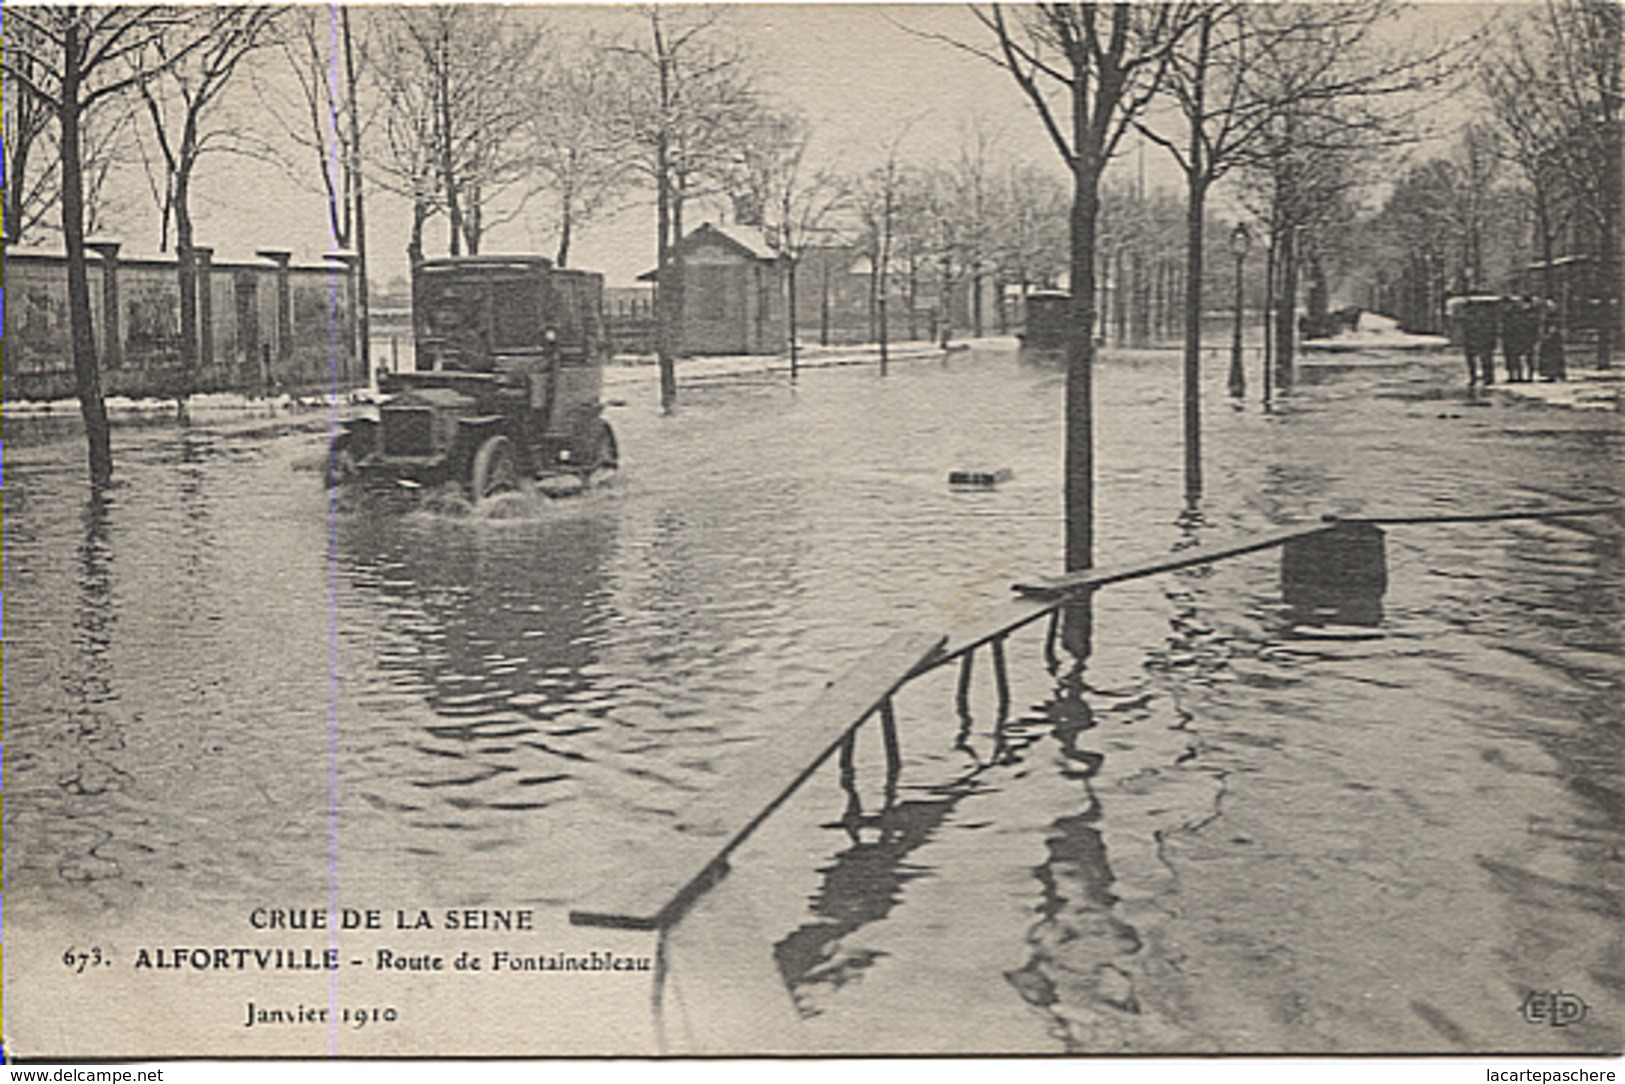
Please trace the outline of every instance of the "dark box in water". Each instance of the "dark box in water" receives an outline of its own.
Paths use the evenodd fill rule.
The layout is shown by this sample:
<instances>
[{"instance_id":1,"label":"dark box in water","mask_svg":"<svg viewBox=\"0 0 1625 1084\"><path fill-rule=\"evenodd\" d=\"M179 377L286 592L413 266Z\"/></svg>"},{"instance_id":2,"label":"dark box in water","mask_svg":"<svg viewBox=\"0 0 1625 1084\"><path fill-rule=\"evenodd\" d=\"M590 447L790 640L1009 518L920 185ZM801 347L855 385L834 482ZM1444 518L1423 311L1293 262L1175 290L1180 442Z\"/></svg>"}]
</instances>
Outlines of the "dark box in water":
<instances>
[{"instance_id":1,"label":"dark box in water","mask_svg":"<svg viewBox=\"0 0 1625 1084\"><path fill-rule=\"evenodd\" d=\"M951 471L947 480L951 486L991 487L1010 480L1013 476L1013 471L1009 468L1000 468L993 471Z\"/></svg>"}]
</instances>

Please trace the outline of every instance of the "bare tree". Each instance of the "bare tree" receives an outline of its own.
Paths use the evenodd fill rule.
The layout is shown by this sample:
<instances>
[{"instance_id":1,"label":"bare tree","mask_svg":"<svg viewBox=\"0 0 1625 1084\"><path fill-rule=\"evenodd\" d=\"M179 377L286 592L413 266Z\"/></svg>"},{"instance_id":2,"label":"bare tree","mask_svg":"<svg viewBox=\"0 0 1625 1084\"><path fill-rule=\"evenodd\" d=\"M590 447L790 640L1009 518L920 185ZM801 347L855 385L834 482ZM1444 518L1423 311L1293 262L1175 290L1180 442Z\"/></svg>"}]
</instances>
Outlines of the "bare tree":
<instances>
[{"instance_id":1,"label":"bare tree","mask_svg":"<svg viewBox=\"0 0 1625 1084\"><path fill-rule=\"evenodd\" d=\"M56 115L48 101L34 92L27 79L11 78L3 81L4 123L3 128L6 174L5 178L4 237L8 244L18 244L53 207L59 174L49 155L57 149L50 140L50 130ZM37 43L31 43L29 23L21 22L6 27L12 48L20 48L17 64L32 74ZM35 150L40 151L45 160L33 171Z\"/></svg>"},{"instance_id":2,"label":"bare tree","mask_svg":"<svg viewBox=\"0 0 1625 1084\"><path fill-rule=\"evenodd\" d=\"M1027 163L1011 163L1001 183L995 256L1004 280L1016 286L1024 299L1032 286L1054 287L1066 268L1067 193L1054 173Z\"/></svg>"},{"instance_id":3,"label":"bare tree","mask_svg":"<svg viewBox=\"0 0 1625 1084\"><path fill-rule=\"evenodd\" d=\"M671 9L652 4L636 10L646 32L611 43L608 54L620 64L625 92L615 124L632 152L630 163L642 182L655 190L657 222L657 342L662 408L669 411L676 401L675 359L682 351L683 277L681 263L672 259L673 248L681 238L686 201L702 196L724 182L758 105L744 53L722 31L718 9Z\"/></svg>"},{"instance_id":4,"label":"bare tree","mask_svg":"<svg viewBox=\"0 0 1625 1084\"><path fill-rule=\"evenodd\" d=\"M908 339L913 342L922 338L919 326L920 300L925 278L941 254L934 238L932 175L912 168L904 171L893 218L892 265L903 280L902 288L906 314ZM940 303L933 310L934 320L940 325L942 307ZM937 327L933 327L931 337L935 337Z\"/></svg>"},{"instance_id":5,"label":"bare tree","mask_svg":"<svg viewBox=\"0 0 1625 1084\"><path fill-rule=\"evenodd\" d=\"M919 232L923 248L936 265L937 322L936 339L945 350L949 345L953 334L954 311L953 298L959 284L968 272L970 244L966 240L972 225L957 174L948 169L938 168L907 179L904 190L904 206L917 201L922 227Z\"/></svg>"},{"instance_id":6,"label":"bare tree","mask_svg":"<svg viewBox=\"0 0 1625 1084\"><path fill-rule=\"evenodd\" d=\"M1245 75L1249 97L1267 104L1265 119L1230 156L1254 175L1253 204L1268 227L1269 308L1273 318L1268 343L1274 380L1283 387L1292 381L1297 328L1297 302L1306 237L1328 227L1330 213L1349 207L1345 197L1363 178L1358 165L1375 162L1380 151L1410 144L1420 137L1415 122L1429 103L1420 92L1446 84L1467 50L1468 41L1421 49L1382 45L1376 30L1397 12L1390 0L1357 0L1339 5L1242 5L1247 37L1253 44Z\"/></svg>"},{"instance_id":7,"label":"bare tree","mask_svg":"<svg viewBox=\"0 0 1625 1084\"><path fill-rule=\"evenodd\" d=\"M1555 298L1554 265L1556 239L1569 220L1572 204L1563 155L1540 101L1525 88L1539 85L1523 33L1514 28L1504 39L1504 51L1483 67L1483 85L1494 116L1505 137L1501 143L1501 152L1521 173L1535 225L1535 243L1542 269L1542 295Z\"/></svg>"},{"instance_id":8,"label":"bare tree","mask_svg":"<svg viewBox=\"0 0 1625 1084\"><path fill-rule=\"evenodd\" d=\"M82 134L85 120L99 108L202 47L211 35L211 16L165 7L54 7L12 8L6 15L26 30L8 41L3 56L4 73L54 110L59 134L62 228L67 254L68 297L75 382L87 436L89 471L93 485L103 486L112 479L113 465L108 420L101 386L85 256L85 182ZM182 25L193 29L182 43L172 44L162 59L152 57L156 43Z\"/></svg>"},{"instance_id":9,"label":"bare tree","mask_svg":"<svg viewBox=\"0 0 1625 1084\"><path fill-rule=\"evenodd\" d=\"M952 336L953 298L961 285L967 286L967 314L970 334L979 338L984 331L982 298L987 275L994 267L997 236L1002 209L999 179L994 174L991 160L996 156L998 139L982 119L976 118L961 127L959 151L951 163L925 171L905 186L903 210L916 212L924 228L900 231L900 253L912 258L911 243L918 239L938 266L939 315L937 333L941 345L946 348Z\"/></svg>"},{"instance_id":10,"label":"bare tree","mask_svg":"<svg viewBox=\"0 0 1625 1084\"><path fill-rule=\"evenodd\" d=\"M281 11L274 32L260 35L263 41L279 45L293 82L291 101L286 80L272 78L257 89L298 154L290 157L288 149L239 131L232 136L233 147L281 165L295 182L319 192L325 200L333 246L354 255L356 349L364 372L370 371L370 313L363 145L369 118L358 87L366 69L368 23L357 33L348 4L325 8L295 7ZM309 167L312 155L317 168Z\"/></svg>"},{"instance_id":11,"label":"bare tree","mask_svg":"<svg viewBox=\"0 0 1625 1084\"><path fill-rule=\"evenodd\" d=\"M1378 56L1369 42L1373 29L1393 13L1391 0L1357 0L1338 4L1214 3L1201 8L1194 31L1184 39L1169 72L1168 91L1184 131L1167 132L1160 123L1142 122L1139 130L1169 151L1186 182L1183 400L1186 498L1193 501L1202 494L1200 376L1202 291L1207 196L1215 183L1238 165L1259 160L1279 118L1301 114L1322 118L1331 104L1418 89L1435 77L1436 54ZM1278 159L1293 164L1296 156Z\"/></svg>"},{"instance_id":12,"label":"bare tree","mask_svg":"<svg viewBox=\"0 0 1625 1084\"><path fill-rule=\"evenodd\" d=\"M798 308L798 268L809 246L829 236L831 221L844 207L849 196L848 186L834 173L826 170L811 173L803 166L808 137L806 124L798 115L764 112L743 150L738 181L734 182L735 204L753 224L762 228L769 244L786 269L788 325L792 381L798 378L799 347Z\"/></svg>"},{"instance_id":13,"label":"bare tree","mask_svg":"<svg viewBox=\"0 0 1625 1084\"><path fill-rule=\"evenodd\" d=\"M565 268L576 231L601 211L613 206L629 188L626 166L629 151L624 136L614 123L614 105L624 89L618 82L619 70L603 63L603 50L591 39L577 48L565 49L540 82L538 107L528 113L525 134L530 162L552 206L551 216L557 241L554 263Z\"/></svg>"},{"instance_id":14,"label":"bare tree","mask_svg":"<svg viewBox=\"0 0 1625 1084\"><path fill-rule=\"evenodd\" d=\"M334 40L348 34L348 20L336 22L334 11L309 7L293 7L283 16L278 41L292 79L293 97L289 100L280 81L269 81L260 87L261 97L299 153L297 162L278 149L263 145L257 152L282 165L294 180L321 193L326 201L330 234L336 246L349 249L354 244L355 196L360 166L355 154L362 120L359 104L348 91L347 81L335 77L344 65L343 44Z\"/></svg>"},{"instance_id":15,"label":"bare tree","mask_svg":"<svg viewBox=\"0 0 1625 1084\"><path fill-rule=\"evenodd\" d=\"M1498 158L1497 142L1482 125L1469 124L1446 154L1415 163L1399 176L1377 213L1364 219L1358 229L1362 261L1377 274L1382 303L1410 329L1434 332L1441 330L1445 295L1486 289L1529 259L1529 235L1522 223L1539 217L1524 188L1501 177L1505 158Z\"/></svg>"},{"instance_id":16,"label":"bare tree","mask_svg":"<svg viewBox=\"0 0 1625 1084\"><path fill-rule=\"evenodd\" d=\"M8 180L5 203L8 227L17 233L6 238L12 244L24 244L36 233L60 235L61 162L55 110L49 106L30 117L28 106L21 107L13 125L12 102L32 94L16 80L4 80L7 106L5 128ZM80 130L85 235L92 236L108 228L125 208L121 194L107 183L115 168L140 149L140 140L133 138L135 112L123 97L84 117ZM44 127L33 124L43 116Z\"/></svg>"},{"instance_id":17,"label":"bare tree","mask_svg":"<svg viewBox=\"0 0 1625 1084\"><path fill-rule=\"evenodd\" d=\"M1589 257L1597 267L1597 358L1600 366L1610 366L1619 318L1622 157L1625 153L1625 86L1621 80L1622 11L1610 0L1548 0L1504 32L1486 80L1497 119L1510 136L1514 154L1535 192L1549 274L1555 226L1552 213L1558 200L1566 201L1574 217L1578 254Z\"/></svg>"},{"instance_id":18,"label":"bare tree","mask_svg":"<svg viewBox=\"0 0 1625 1084\"><path fill-rule=\"evenodd\" d=\"M898 245L903 212L908 203L910 189L918 183L900 161L900 150L911 124L906 122L899 126L888 143L882 164L872 169L855 187L855 204L863 246L869 263L871 338L878 343L881 375L888 373L890 336L889 301L893 289L891 277L894 255Z\"/></svg>"},{"instance_id":19,"label":"bare tree","mask_svg":"<svg viewBox=\"0 0 1625 1084\"><path fill-rule=\"evenodd\" d=\"M432 122L427 128L433 140L439 187L450 226L450 254L477 254L483 237L491 228L520 214L522 203L497 211L499 197L526 178L530 165L522 135L539 97L536 84L538 73L546 70L543 28L522 12L502 7L445 4L394 9L387 16L396 21L414 69L427 81ZM376 62L387 65L395 59L379 55Z\"/></svg>"},{"instance_id":20,"label":"bare tree","mask_svg":"<svg viewBox=\"0 0 1625 1084\"><path fill-rule=\"evenodd\" d=\"M268 43L268 33L281 11L267 7L223 7L216 10L216 19L207 40L199 47L189 41L190 28L178 28L154 41L153 51L160 64L160 75L136 84L164 165L163 209L174 217L180 309L181 366L185 375L179 392L182 402L190 390L199 358L197 276L190 194L197 165L206 153L232 142L234 127L218 123L218 104L244 58ZM182 49L186 54L171 61L171 55Z\"/></svg>"},{"instance_id":21,"label":"bare tree","mask_svg":"<svg viewBox=\"0 0 1625 1084\"><path fill-rule=\"evenodd\" d=\"M382 189L407 199L411 205L411 222L407 251L409 261L414 267L425 258L424 236L427 223L444 209L439 182L440 170L436 138L436 112L432 103L433 85L426 66L405 39L405 28L387 11L379 11L369 19L363 68L372 96L378 101L379 117L371 162L373 179Z\"/></svg>"},{"instance_id":22,"label":"bare tree","mask_svg":"<svg viewBox=\"0 0 1625 1084\"><path fill-rule=\"evenodd\" d=\"M1176 48L1196 26L1205 5L1181 2L1155 5L1074 3L973 7L973 13L992 37L992 46L952 42L1008 71L1033 108L1073 178L1070 272L1073 316L1067 346L1065 469L1066 568L1071 571L1091 567L1094 559L1092 373L1095 356L1095 270L1101 180L1107 163L1126 132L1163 85ZM1070 623L1066 639L1076 653L1086 650L1089 620L1081 610Z\"/></svg>"}]
</instances>

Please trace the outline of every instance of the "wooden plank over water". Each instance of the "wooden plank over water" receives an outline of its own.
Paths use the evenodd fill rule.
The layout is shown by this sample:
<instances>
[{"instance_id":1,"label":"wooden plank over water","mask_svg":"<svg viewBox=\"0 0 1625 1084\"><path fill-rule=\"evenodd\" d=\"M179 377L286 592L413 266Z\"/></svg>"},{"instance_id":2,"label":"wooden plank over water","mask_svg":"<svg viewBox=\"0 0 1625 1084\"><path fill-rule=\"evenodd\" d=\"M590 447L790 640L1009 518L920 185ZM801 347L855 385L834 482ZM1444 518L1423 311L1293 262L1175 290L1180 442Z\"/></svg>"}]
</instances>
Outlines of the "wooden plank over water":
<instances>
[{"instance_id":1,"label":"wooden plank over water","mask_svg":"<svg viewBox=\"0 0 1625 1084\"><path fill-rule=\"evenodd\" d=\"M1063 576L1014 585L1014 589L1031 597L1064 596L1124 581L1181 569L1278 546L1290 541L1334 530L1339 521L1304 524L1255 535L1226 544L1197 546L1173 554L1139 562L1086 569Z\"/></svg>"},{"instance_id":2,"label":"wooden plank over water","mask_svg":"<svg viewBox=\"0 0 1625 1084\"><path fill-rule=\"evenodd\" d=\"M1348 516L1327 514L1324 518L1327 523L1363 523L1375 525L1419 525L1423 524L1487 522L1523 519L1561 518L1613 514L1618 514L1623 508L1617 503L1572 505L1478 513L1422 513L1410 515L1360 515Z\"/></svg>"},{"instance_id":3,"label":"wooden plank over water","mask_svg":"<svg viewBox=\"0 0 1625 1084\"><path fill-rule=\"evenodd\" d=\"M846 735L915 674L929 665L947 637L923 633L901 633L890 639L830 685L819 699L755 747L744 763L726 781L681 811L670 846L662 850L660 862L602 887L570 912L572 924L656 930L669 924L726 869L726 858L834 752Z\"/></svg>"}]
</instances>

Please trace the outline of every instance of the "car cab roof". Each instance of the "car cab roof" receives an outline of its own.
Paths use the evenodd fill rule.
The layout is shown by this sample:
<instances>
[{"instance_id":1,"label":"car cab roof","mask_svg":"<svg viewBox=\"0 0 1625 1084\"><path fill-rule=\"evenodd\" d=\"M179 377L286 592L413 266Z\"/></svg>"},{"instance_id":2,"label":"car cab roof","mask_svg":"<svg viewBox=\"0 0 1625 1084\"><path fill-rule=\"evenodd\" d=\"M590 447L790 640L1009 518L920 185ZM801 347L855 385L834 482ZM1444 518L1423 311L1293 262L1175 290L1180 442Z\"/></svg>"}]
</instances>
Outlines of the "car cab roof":
<instances>
[{"instance_id":1,"label":"car cab roof","mask_svg":"<svg viewBox=\"0 0 1625 1084\"><path fill-rule=\"evenodd\" d=\"M418 272L429 272L455 270L502 269L529 271L552 269L552 261L544 257L520 255L506 256L498 255L460 257L446 257L424 260L418 267Z\"/></svg>"}]
</instances>

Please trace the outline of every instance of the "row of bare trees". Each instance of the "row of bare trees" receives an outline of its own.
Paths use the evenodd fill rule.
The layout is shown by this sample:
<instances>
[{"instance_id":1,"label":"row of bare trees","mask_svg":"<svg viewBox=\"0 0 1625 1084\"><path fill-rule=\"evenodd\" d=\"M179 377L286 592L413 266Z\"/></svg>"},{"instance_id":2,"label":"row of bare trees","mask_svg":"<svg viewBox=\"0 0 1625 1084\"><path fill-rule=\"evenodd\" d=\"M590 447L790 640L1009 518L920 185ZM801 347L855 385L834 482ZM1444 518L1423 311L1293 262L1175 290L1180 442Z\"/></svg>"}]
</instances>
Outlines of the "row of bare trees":
<instances>
[{"instance_id":1,"label":"row of bare trees","mask_svg":"<svg viewBox=\"0 0 1625 1084\"><path fill-rule=\"evenodd\" d=\"M1508 28L1483 71L1483 87L1501 134L1504 157L1518 171L1535 223L1549 297L1553 295L1552 270L1559 236L1568 235L1570 253L1593 262L1600 310L1595 316L1598 363L1610 367L1619 320L1622 173L1625 168L1625 82L1622 78L1622 57L1625 53L1625 12L1609 0L1548 0Z\"/></svg>"},{"instance_id":2,"label":"row of bare trees","mask_svg":"<svg viewBox=\"0 0 1625 1084\"><path fill-rule=\"evenodd\" d=\"M164 154L161 193L167 220L172 215L182 249L179 267L184 312L191 312L190 335L183 339L190 363L197 353L195 271L191 261L189 194L195 168L208 143L208 117L233 70L274 16L270 9L49 6L7 11L4 74L8 84L6 229L13 242L55 202L67 254L68 297L75 383L87 434L90 476L97 486L110 481L113 467L106 411L100 384L85 257L87 193L100 187L95 171L108 163L86 152L95 145L88 134L117 130L106 118L138 94ZM52 166L30 173L34 150L51 148ZM30 178L55 177L55 192ZM13 128L13 117L29 118L30 123Z\"/></svg>"},{"instance_id":3,"label":"row of bare trees","mask_svg":"<svg viewBox=\"0 0 1625 1084\"><path fill-rule=\"evenodd\" d=\"M1358 256L1369 276L1368 289L1414 329L1434 331L1444 329L1444 299L1453 294L1500 291L1513 284L1556 302L1563 320L1580 319L1588 333L1595 332L1598 365L1610 366L1618 322L1621 143L1621 14L1618 6L1583 0L1549 0L1541 5L1506 15L1481 54L1476 77L1463 91L1474 104L1474 116L1442 151L1409 164L1361 232L1367 240Z\"/></svg>"},{"instance_id":4,"label":"row of bare trees","mask_svg":"<svg viewBox=\"0 0 1625 1084\"><path fill-rule=\"evenodd\" d=\"M1215 183L1232 172L1268 239L1270 291L1277 313L1272 336L1279 376L1290 374L1298 274L1305 236L1354 185L1358 167L1375 150L1402 139L1405 116L1388 104L1444 79L1447 50L1385 49L1375 31L1397 11L1388 0L1356 0L1338 5L1219 3L986 5L972 8L986 35L978 40L945 40L1006 70L1033 110L1072 177L1069 276L1073 309L1067 359L1065 466L1066 568L1083 570L1094 563L1094 454L1092 395L1103 184L1108 164L1133 129L1166 147L1184 174L1187 192L1184 397L1185 493L1189 505L1202 494L1199 373L1206 199ZM1081 610L1068 620L1065 636L1076 653L1087 654L1088 616Z\"/></svg>"},{"instance_id":5,"label":"row of bare trees","mask_svg":"<svg viewBox=\"0 0 1625 1084\"><path fill-rule=\"evenodd\" d=\"M107 176L121 160L140 159L160 220L160 248L175 240L180 294L181 366L188 373L198 364L196 244L191 203L201 162L223 152L275 163L324 197L334 249L349 251L358 265L358 320L363 361L368 348L366 199L369 192L390 192L411 206L410 259L427 256L429 224L443 219L448 254L477 254L491 231L523 214L546 218L557 239L556 262L567 264L573 239L586 221L642 191L656 206L665 327L681 307L681 275L667 265L688 205L742 186L749 161L782 144L794 120L773 109L756 86L748 58L712 9L629 9L618 34L564 34L535 9L462 5L398 7L45 7L7 13L5 63L6 238L16 244L54 220L67 249L74 366L95 483L111 479L112 459L89 305L84 237L96 225ZM812 225L794 184L774 194L780 244L792 252ZM663 402L676 396L670 332L661 342Z\"/></svg>"}]
</instances>

